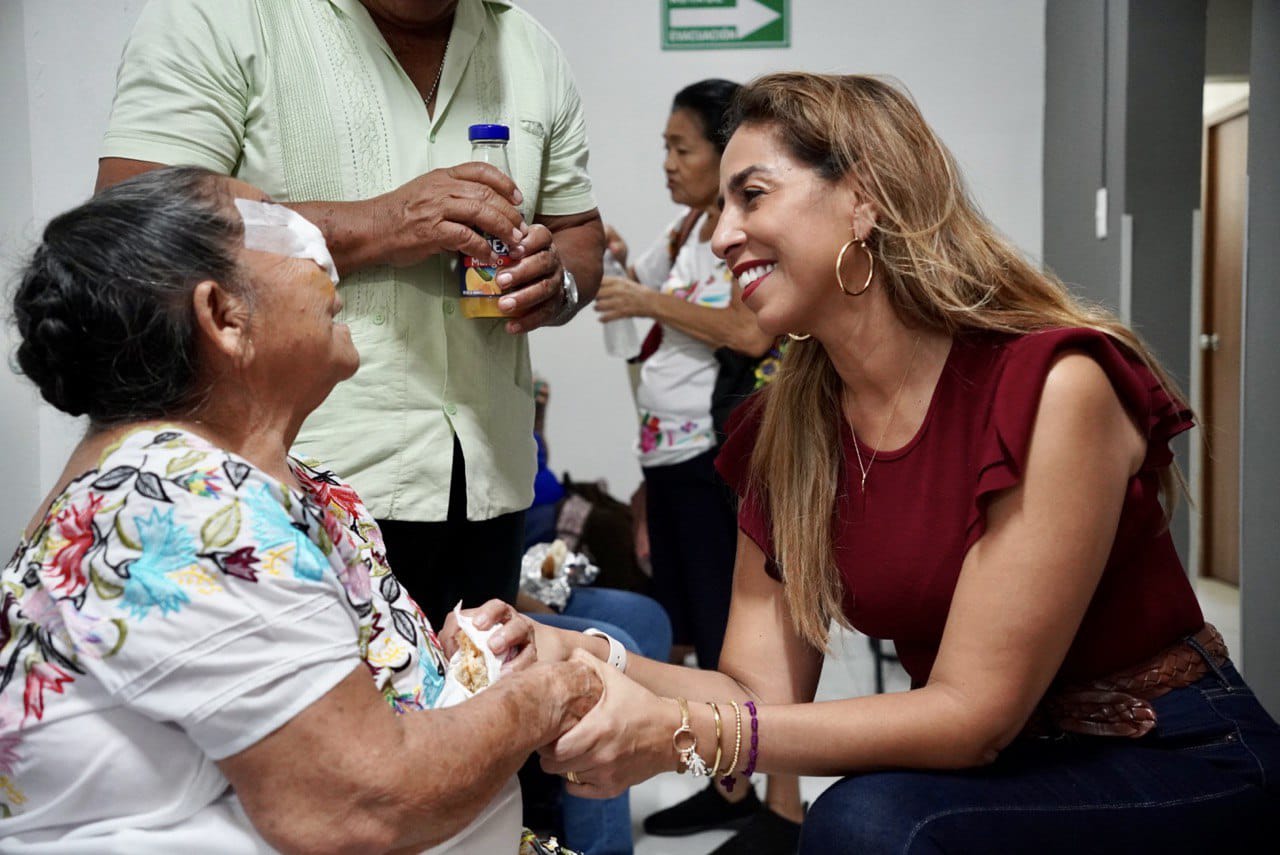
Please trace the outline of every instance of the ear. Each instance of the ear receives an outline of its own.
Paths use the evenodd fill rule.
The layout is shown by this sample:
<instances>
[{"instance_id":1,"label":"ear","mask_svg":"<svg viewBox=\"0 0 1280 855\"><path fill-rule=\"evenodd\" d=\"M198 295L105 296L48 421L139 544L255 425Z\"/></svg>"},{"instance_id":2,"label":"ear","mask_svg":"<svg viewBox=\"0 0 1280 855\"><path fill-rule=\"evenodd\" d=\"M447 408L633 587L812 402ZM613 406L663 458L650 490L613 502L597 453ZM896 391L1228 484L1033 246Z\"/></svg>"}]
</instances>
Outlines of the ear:
<instances>
[{"instance_id":1,"label":"ear","mask_svg":"<svg viewBox=\"0 0 1280 855\"><path fill-rule=\"evenodd\" d=\"M843 178L840 189L844 192L842 204L849 213L850 233L855 240L867 240L874 230L879 218L879 210L877 205L863 189L864 183L856 168Z\"/></svg>"},{"instance_id":2,"label":"ear","mask_svg":"<svg viewBox=\"0 0 1280 855\"><path fill-rule=\"evenodd\" d=\"M230 293L214 280L204 280L196 285L192 294L194 320L198 336L209 349L234 363L242 363L252 355L252 344L249 332L250 313L244 299Z\"/></svg>"},{"instance_id":3,"label":"ear","mask_svg":"<svg viewBox=\"0 0 1280 855\"><path fill-rule=\"evenodd\" d=\"M872 201L859 193L855 195L851 228L852 234L855 239L862 240L868 239L877 224L879 215L878 206Z\"/></svg>"}]
</instances>

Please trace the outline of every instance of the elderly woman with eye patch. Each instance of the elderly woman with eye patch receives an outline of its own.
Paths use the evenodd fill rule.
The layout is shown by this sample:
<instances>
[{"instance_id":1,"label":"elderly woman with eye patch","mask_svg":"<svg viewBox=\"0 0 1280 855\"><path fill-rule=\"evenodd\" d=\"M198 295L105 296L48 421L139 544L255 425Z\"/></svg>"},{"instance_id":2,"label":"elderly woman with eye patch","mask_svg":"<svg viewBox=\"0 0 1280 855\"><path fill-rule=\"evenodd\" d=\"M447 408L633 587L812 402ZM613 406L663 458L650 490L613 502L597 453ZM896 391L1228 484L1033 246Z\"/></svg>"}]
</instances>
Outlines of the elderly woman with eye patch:
<instances>
[{"instance_id":1,"label":"elderly woman with eye patch","mask_svg":"<svg viewBox=\"0 0 1280 855\"><path fill-rule=\"evenodd\" d=\"M517 852L521 809L513 774L532 750L559 736L598 700L600 680L581 663L535 663L529 622L497 600L458 619L483 644L480 684L458 683L448 665L455 627L447 621L442 642L387 566L378 528L354 491L333 474L288 456L301 422L359 363L348 329L333 320L340 307L331 258L316 227L244 183L193 168L170 168L129 180L50 222L14 294L18 365L55 408L88 418L88 429L0 576L0 833L5 852L350 852L419 851ZM444 709L445 697L468 699Z\"/></svg>"}]
</instances>

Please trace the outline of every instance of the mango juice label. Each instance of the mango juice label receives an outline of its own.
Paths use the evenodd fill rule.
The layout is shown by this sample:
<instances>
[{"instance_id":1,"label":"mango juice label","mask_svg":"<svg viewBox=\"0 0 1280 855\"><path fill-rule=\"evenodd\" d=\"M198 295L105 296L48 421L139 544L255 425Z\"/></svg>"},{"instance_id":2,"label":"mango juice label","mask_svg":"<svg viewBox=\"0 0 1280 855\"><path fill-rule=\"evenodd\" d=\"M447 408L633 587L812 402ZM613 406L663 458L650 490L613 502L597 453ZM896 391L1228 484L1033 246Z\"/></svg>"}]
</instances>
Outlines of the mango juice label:
<instances>
[{"instance_id":1,"label":"mango juice label","mask_svg":"<svg viewBox=\"0 0 1280 855\"><path fill-rule=\"evenodd\" d=\"M500 295L502 291L496 280L499 270L511 263L509 250L505 242L500 239L484 234L485 238L493 251L498 257L498 264L491 266L482 261L463 254L459 266L461 297L488 297Z\"/></svg>"}]
</instances>

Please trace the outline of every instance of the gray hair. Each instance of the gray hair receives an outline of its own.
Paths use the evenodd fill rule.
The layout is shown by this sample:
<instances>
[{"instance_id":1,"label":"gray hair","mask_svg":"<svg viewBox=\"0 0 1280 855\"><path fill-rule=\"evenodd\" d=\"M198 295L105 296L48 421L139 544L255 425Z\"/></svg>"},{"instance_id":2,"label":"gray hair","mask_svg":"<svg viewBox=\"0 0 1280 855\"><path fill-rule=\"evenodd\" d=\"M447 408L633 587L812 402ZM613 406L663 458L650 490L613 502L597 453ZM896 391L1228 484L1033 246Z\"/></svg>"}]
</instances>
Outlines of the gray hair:
<instances>
[{"instance_id":1,"label":"gray hair","mask_svg":"<svg viewBox=\"0 0 1280 855\"><path fill-rule=\"evenodd\" d=\"M243 239L243 224L230 207L230 196L215 173L192 167L171 167L151 171L118 184L50 222L23 273L13 298L13 317L21 339L15 356L20 370L36 384L49 404L71 415L87 415L97 426L182 415L199 401L192 294L197 283L213 279L236 294L245 292L236 252Z\"/></svg>"}]
</instances>

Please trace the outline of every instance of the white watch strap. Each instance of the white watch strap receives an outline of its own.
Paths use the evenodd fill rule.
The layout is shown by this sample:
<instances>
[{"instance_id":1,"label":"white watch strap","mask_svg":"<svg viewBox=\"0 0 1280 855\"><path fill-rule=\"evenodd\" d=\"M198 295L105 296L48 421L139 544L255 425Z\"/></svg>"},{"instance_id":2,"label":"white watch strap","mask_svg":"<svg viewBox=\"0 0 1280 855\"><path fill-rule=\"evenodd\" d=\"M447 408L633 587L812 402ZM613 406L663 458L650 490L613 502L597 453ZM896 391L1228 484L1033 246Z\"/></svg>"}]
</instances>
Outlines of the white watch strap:
<instances>
[{"instance_id":1,"label":"white watch strap","mask_svg":"<svg viewBox=\"0 0 1280 855\"><path fill-rule=\"evenodd\" d=\"M620 671L625 673L628 662L628 654L626 648L618 641L608 634L596 628L591 628L584 631L584 635L599 637L605 639L609 644L608 664Z\"/></svg>"}]
</instances>

